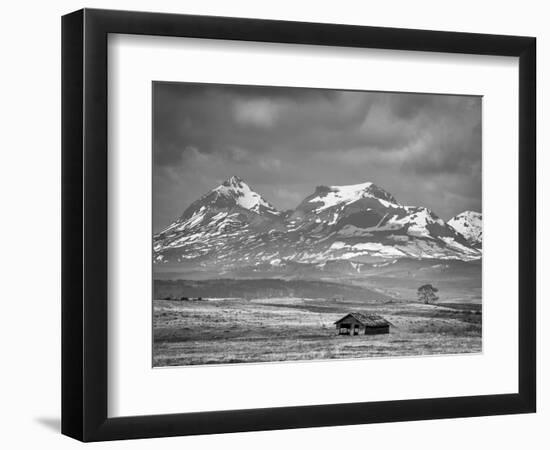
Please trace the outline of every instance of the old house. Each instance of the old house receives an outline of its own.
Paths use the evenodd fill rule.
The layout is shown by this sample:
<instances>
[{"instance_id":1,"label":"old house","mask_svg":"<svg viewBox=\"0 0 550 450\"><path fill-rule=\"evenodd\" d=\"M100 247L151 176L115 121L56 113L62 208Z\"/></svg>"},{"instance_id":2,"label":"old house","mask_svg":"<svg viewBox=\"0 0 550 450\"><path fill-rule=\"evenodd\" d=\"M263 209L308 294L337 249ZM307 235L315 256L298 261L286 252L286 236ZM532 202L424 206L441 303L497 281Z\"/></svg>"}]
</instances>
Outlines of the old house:
<instances>
[{"instance_id":1,"label":"old house","mask_svg":"<svg viewBox=\"0 0 550 450\"><path fill-rule=\"evenodd\" d=\"M376 334L385 334L389 333L390 322L378 315L358 312L351 312L337 321L335 323L339 335L354 335L365 334L369 335Z\"/></svg>"}]
</instances>

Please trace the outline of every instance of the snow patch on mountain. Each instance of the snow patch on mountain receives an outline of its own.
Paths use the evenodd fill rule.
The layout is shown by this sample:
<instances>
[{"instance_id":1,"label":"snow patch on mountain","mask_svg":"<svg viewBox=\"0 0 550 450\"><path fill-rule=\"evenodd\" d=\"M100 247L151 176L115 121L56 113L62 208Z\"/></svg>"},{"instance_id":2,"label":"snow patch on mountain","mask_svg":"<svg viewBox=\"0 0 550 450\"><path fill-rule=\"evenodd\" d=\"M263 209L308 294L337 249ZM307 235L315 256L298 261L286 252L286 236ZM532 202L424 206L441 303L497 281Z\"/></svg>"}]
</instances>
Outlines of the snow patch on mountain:
<instances>
[{"instance_id":1,"label":"snow patch on mountain","mask_svg":"<svg viewBox=\"0 0 550 450\"><path fill-rule=\"evenodd\" d=\"M449 247L453 248L470 255L477 256L477 252L457 242L452 238L448 237L443 237L441 238Z\"/></svg>"},{"instance_id":2,"label":"snow patch on mountain","mask_svg":"<svg viewBox=\"0 0 550 450\"><path fill-rule=\"evenodd\" d=\"M471 245L480 246L482 245L482 213L471 211L464 211L451 219L446 223L450 226L458 233L464 237Z\"/></svg>"},{"instance_id":3,"label":"snow patch on mountain","mask_svg":"<svg viewBox=\"0 0 550 450\"><path fill-rule=\"evenodd\" d=\"M444 227L444 221L434 215L431 211L426 208L417 208L415 212L407 217L409 224L408 230L408 234L412 236L423 237L430 237L430 232L427 225L436 224Z\"/></svg>"}]
</instances>

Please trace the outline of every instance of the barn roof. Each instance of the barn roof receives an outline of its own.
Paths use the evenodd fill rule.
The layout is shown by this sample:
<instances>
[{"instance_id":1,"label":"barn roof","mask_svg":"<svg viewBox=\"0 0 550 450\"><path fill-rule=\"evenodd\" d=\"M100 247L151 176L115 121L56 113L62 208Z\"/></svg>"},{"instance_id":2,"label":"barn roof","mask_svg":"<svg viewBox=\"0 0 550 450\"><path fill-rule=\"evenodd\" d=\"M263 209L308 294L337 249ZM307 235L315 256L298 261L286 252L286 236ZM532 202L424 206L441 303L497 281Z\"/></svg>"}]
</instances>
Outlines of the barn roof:
<instances>
[{"instance_id":1,"label":"barn roof","mask_svg":"<svg viewBox=\"0 0 550 450\"><path fill-rule=\"evenodd\" d=\"M358 312L352 312L347 314L339 320L334 323L337 324L345 319L349 316L353 317L359 322L366 326L373 327L378 327L390 325L391 324L387 320L380 316L375 314L370 314Z\"/></svg>"}]
</instances>

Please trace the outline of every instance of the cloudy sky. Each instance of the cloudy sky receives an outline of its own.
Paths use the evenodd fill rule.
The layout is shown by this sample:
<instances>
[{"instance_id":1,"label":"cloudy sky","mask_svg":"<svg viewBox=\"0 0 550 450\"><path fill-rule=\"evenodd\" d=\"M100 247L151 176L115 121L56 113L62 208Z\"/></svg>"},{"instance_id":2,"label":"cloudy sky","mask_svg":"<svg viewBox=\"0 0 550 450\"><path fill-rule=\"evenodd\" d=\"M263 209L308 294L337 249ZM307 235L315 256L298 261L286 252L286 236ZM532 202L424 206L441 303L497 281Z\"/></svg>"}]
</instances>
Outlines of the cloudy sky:
<instances>
[{"instance_id":1,"label":"cloudy sky","mask_svg":"<svg viewBox=\"0 0 550 450\"><path fill-rule=\"evenodd\" d=\"M319 185L344 185L371 181L393 194L401 204L428 207L445 220L465 210L481 211L481 97L352 91L154 82L153 87L153 225L155 233L167 225L195 200L233 175L240 176L255 190L280 210L293 208Z\"/></svg>"}]
</instances>

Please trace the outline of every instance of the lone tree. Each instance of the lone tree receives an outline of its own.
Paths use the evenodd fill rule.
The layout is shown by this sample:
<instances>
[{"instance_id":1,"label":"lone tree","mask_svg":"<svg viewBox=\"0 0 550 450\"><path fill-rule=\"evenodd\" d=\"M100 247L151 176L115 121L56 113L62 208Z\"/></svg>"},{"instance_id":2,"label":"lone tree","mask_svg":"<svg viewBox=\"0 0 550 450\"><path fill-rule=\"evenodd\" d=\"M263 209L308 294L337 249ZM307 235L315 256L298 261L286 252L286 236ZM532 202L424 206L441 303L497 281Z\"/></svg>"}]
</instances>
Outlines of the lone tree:
<instances>
[{"instance_id":1,"label":"lone tree","mask_svg":"<svg viewBox=\"0 0 550 450\"><path fill-rule=\"evenodd\" d=\"M440 298L436 294L439 290L430 284L426 284L419 287L417 291L418 300L426 304L434 303Z\"/></svg>"}]
</instances>

